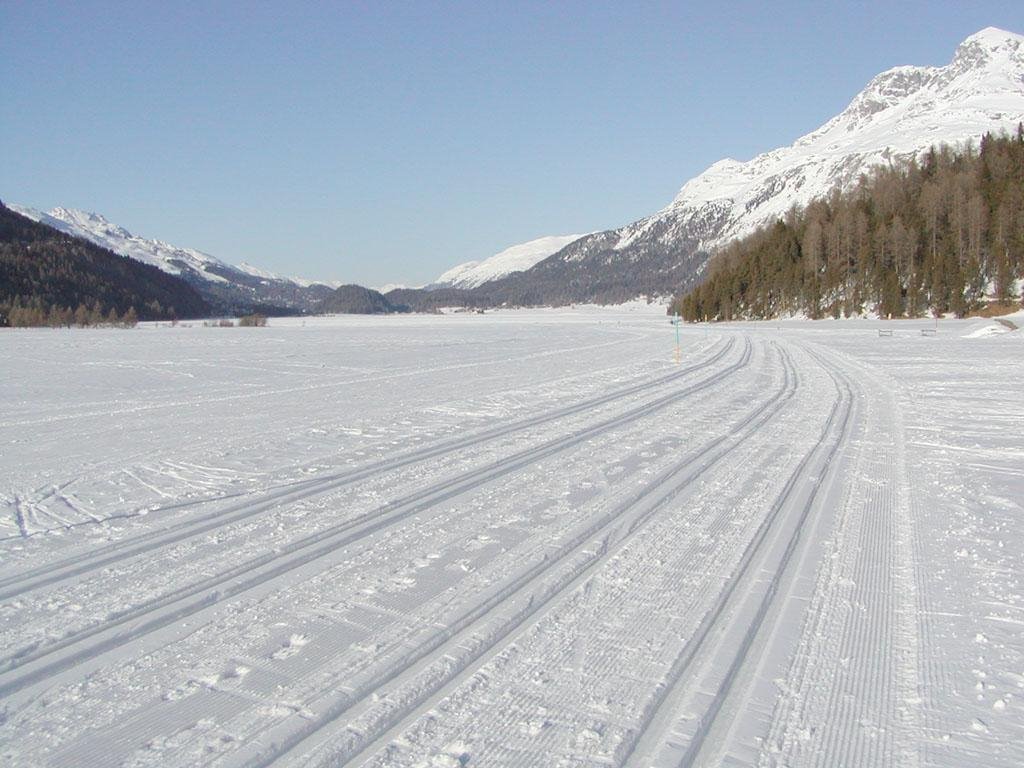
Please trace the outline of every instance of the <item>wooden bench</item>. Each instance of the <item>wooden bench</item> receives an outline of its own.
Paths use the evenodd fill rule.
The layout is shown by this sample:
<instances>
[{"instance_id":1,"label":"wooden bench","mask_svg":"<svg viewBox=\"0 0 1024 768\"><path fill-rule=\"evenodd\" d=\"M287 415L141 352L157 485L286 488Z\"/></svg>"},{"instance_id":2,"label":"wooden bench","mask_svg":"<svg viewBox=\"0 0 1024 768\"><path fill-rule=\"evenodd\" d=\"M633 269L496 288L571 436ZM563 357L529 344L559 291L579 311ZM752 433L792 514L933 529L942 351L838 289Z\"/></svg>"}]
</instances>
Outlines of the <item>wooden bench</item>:
<instances>
[{"instance_id":1,"label":"wooden bench","mask_svg":"<svg viewBox=\"0 0 1024 768\"><path fill-rule=\"evenodd\" d=\"M878 337L892 337L893 333L892 329L878 329Z\"/></svg>"},{"instance_id":2,"label":"wooden bench","mask_svg":"<svg viewBox=\"0 0 1024 768\"><path fill-rule=\"evenodd\" d=\"M937 329L933 328L925 328L920 331L921 336L937 336Z\"/></svg>"}]
</instances>

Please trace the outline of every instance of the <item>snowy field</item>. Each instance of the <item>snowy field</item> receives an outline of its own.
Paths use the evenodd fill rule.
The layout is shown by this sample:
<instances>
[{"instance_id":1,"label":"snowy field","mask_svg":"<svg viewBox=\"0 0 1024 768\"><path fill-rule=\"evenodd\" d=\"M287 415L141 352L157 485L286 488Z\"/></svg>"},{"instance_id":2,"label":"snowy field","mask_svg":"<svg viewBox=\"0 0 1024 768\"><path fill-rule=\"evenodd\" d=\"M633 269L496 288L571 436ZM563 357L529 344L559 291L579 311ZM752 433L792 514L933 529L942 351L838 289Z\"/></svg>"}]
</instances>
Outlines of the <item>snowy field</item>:
<instances>
[{"instance_id":1,"label":"snowy field","mask_svg":"<svg viewBox=\"0 0 1024 768\"><path fill-rule=\"evenodd\" d=\"M0 332L0 763L13 766L649 766L1021 766L1024 759L1024 334L985 320L931 321L790 322L683 328L680 364L662 308L622 310L540 311L448 316L280 320L265 328L141 327L135 330L29 330Z\"/></svg>"}]
</instances>

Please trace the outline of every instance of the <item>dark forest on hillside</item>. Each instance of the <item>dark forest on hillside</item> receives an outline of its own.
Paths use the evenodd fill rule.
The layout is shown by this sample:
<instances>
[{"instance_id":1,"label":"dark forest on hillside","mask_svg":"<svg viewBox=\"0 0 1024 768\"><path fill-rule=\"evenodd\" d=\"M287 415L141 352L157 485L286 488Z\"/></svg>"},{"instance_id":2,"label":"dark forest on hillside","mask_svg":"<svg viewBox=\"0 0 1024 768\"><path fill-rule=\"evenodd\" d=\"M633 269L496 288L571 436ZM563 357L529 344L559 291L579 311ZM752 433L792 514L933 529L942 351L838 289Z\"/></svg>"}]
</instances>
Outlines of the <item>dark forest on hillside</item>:
<instances>
[{"instance_id":1,"label":"dark forest on hillside","mask_svg":"<svg viewBox=\"0 0 1024 768\"><path fill-rule=\"evenodd\" d=\"M386 314L409 311L407 307L396 304L375 290L352 284L339 286L328 298L320 304L319 311L325 313L370 314Z\"/></svg>"},{"instance_id":2,"label":"dark forest on hillside","mask_svg":"<svg viewBox=\"0 0 1024 768\"><path fill-rule=\"evenodd\" d=\"M120 255L17 214L0 204L0 325L22 326L58 325L133 324L136 319L153 320L204 316L210 311L207 303L184 281L157 268Z\"/></svg>"},{"instance_id":3,"label":"dark forest on hillside","mask_svg":"<svg viewBox=\"0 0 1024 768\"><path fill-rule=\"evenodd\" d=\"M766 319L801 312L812 318L849 316L872 310L883 316L897 317L952 312L961 317L981 307L990 289L996 302L1007 304L1018 301L1013 282L1024 275L1024 125L1013 135L985 135L977 146L931 148L920 160L876 169L849 192L836 192L801 209L792 209L785 218L725 247L711 262L707 279L698 287L675 299L670 309L688 320Z\"/></svg>"}]
</instances>

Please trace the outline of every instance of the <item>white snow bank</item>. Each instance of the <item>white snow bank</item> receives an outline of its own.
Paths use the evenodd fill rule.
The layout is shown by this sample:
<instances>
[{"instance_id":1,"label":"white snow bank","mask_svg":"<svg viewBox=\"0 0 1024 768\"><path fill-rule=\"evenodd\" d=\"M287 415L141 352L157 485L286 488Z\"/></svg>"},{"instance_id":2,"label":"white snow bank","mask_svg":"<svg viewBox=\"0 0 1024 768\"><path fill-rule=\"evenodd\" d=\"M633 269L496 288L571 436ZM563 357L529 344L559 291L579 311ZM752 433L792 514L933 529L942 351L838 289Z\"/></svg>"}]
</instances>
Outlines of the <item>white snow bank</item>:
<instances>
[{"instance_id":1,"label":"white snow bank","mask_svg":"<svg viewBox=\"0 0 1024 768\"><path fill-rule=\"evenodd\" d=\"M996 322L985 325L963 335L962 338L966 338L970 339L977 338L985 338L1004 334L1017 330L1009 325Z\"/></svg>"}]
</instances>

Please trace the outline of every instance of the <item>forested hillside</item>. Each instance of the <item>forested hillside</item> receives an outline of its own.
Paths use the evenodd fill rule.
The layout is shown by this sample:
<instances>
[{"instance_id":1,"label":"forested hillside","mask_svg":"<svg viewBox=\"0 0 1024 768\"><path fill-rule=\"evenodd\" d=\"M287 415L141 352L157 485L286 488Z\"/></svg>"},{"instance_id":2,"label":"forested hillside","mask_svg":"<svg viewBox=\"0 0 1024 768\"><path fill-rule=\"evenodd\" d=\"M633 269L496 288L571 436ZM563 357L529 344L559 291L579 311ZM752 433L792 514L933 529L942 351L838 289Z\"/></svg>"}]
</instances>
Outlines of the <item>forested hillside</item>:
<instances>
[{"instance_id":1,"label":"forested hillside","mask_svg":"<svg viewBox=\"0 0 1024 768\"><path fill-rule=\"evenodd\" d=\"M301 314L311 310L332 292L331 286L276 275L248 264L232 265L199 250L179 247L160 240L141 237L110 221L100 214L71 208L56 207L47 212L23 206L9 205L10 210L72 236L83 238L118 255L124 255L178 277L193 287L208 304L213 312L220 315L241 315L252 313L280 316Z\"/></svg>"},{"instance_id":2,"label":"forested hillside","mask_svg":"<svg viewBox=\"0 0 1024 768\"><path fill-rule=\"evenodd\" d=\"M74 237L20 215L0 204L0 325L83 325L139 319L161 319L202 316L208 312L208 306L195 290L183 281L154 267L114 253L80 238Z\"/></svg>"},{"instance_id":3,"label":"forested hillside","mask_svg":"<svg viewBox=\"0 0 1024 768\"><path fill-rule=\"evenodd\" d=\"M997 303L1016 303L1015 281L1024 275L1024 125L1013 135L985 135L978 146L933 148L920 159L878 168L848 192L837 192L792 211L779 221L725 247L710 263L708 277L700 286L674 300L670 309L688 320L765 319L800 312L812 318L848 316L870 311L893 317L952 312L962 316L982 306L988 292Z\"/></svg>"},{"instance_id":4,"label":"forested hillside","mask_svg":"<svg viewBox=\"0 0 1024 768\"><path fill-rule=\"evenodd\" d=\"M320 304L319 311L323 313L358 314L386 314L409 311L407 307L395 304L379 292L375 290L352 284L339 286L328 298Z\"/></svg>"}]
</instances>

